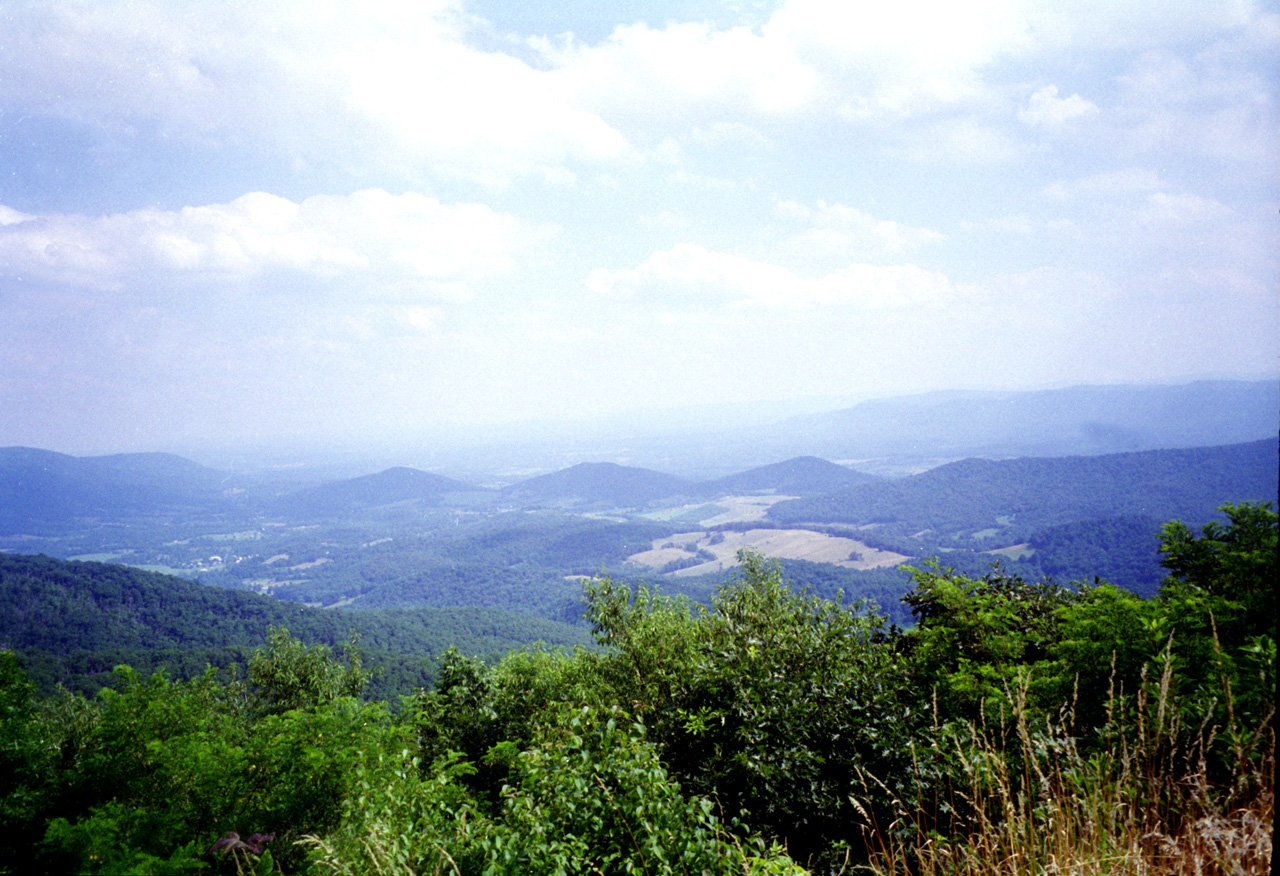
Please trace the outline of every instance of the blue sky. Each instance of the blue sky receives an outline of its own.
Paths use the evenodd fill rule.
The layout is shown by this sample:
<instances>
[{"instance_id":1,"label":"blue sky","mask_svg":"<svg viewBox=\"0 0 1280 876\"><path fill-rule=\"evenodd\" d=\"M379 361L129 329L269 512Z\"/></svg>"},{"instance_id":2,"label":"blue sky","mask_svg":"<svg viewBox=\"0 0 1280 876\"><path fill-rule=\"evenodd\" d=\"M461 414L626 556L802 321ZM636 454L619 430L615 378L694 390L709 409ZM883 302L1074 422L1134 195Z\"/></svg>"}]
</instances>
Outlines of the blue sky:
<instances>
[{"instance_id":1,"label":"blue sky","mask_svg":"<svg viewBox=\"0 0 1280 876\"><path fill-rule=\"evenodd\" d=\"M509 2L0 2L0 442L83 452L412 436L438 425L591 417L632 410L819 396L886 395L944 388L1012 388L1276 375L1280 366L1280 115L1276 108L1280 21L1275 5L1249 2L958 0L617 3Z\"/></svg>"}]
</instances>

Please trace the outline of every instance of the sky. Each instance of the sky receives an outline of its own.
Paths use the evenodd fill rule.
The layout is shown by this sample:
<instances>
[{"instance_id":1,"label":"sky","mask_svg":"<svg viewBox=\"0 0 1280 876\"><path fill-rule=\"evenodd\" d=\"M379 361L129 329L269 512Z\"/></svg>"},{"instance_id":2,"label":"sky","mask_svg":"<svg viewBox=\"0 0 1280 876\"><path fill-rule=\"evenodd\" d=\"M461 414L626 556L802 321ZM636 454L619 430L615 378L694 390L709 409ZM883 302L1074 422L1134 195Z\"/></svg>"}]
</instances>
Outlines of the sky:
<instances>
[{"instance_id":1,"label":"sky","mask_svg":"<svg viewBox=\"0 0 1280 876\"><path fill-rule=\"evenodd\" d=\"M1280 17L1276 4L1236 0L833 0L641 2L466 0L247 2L0 0L0 443L88 453L422 435L442 426L591 418L627 411L830 396L889 395L952 388L1016 389L1280 374Z\"/></svg>"}]
</instances>

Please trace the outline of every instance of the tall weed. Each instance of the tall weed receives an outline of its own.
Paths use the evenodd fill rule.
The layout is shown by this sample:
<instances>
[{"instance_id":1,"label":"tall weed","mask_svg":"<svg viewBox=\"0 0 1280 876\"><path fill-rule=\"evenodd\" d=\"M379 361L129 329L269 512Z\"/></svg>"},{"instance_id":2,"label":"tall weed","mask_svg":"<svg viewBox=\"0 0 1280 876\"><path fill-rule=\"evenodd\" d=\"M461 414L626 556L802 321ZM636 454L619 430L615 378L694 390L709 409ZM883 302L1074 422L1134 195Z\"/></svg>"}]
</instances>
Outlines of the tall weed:
<instances>
[{"instance_id":1,"label":"tall weed","mask_svg":"<svg viewBox=\"0 0 1280 876\"><path fill-rule=\"evenodd\" d=\"M1232 678L1221 672L1216 702L1202 689L1179 695L1177 665L1168 646L1131 694L1112 685L1103 726L1077 730L1072 703L1051 718L1036 720L1027 706L1028 675L1024 674L1006 693L1013 721L989 726L983 720L936 726L934 740L927 750L914 752L919 793L909 806L900 801L896 820L890 825L872 825L867 832L872 855L864 870L883 876L1038 876L1042 874L1212 876L1271 873L1275 758L1274 697L1252 726L1243 724L1234 703ZM932 779L941 768L954 778L943 793ZM876 783L866 777L868 794Z\"/></svg>"}]
</instances>

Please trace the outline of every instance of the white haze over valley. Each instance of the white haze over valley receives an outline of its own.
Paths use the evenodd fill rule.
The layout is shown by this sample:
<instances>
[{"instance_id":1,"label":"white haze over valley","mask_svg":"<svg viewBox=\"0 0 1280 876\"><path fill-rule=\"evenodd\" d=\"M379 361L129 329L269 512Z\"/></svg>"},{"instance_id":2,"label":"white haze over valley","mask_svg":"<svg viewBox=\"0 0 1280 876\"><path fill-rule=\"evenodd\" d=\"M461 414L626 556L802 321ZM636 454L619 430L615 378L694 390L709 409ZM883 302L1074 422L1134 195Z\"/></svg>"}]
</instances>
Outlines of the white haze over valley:
<instances>
[{"instance_id":1,"label":"white haze over valley","mask_svg":"<svg viewBox=\"0 0 1280 876\"><path fill-rule=\"evenodd\" d=\"M1277 111L1280 23L1276 4L1234 0L1051 2L1040 0L689 2L81 2L0 0L0 446L28 445L77 454L166 449L192 454L299 443L418 445L467 434L514 440L544 434L522 423L592 422L592 435L659 427L635 412L662 410L669 429L730 426L845 406L861 398L957 388L1012 389L1225 377L1276 378L1280 361L1280 115Z\"/></svg>"}]
</instances>

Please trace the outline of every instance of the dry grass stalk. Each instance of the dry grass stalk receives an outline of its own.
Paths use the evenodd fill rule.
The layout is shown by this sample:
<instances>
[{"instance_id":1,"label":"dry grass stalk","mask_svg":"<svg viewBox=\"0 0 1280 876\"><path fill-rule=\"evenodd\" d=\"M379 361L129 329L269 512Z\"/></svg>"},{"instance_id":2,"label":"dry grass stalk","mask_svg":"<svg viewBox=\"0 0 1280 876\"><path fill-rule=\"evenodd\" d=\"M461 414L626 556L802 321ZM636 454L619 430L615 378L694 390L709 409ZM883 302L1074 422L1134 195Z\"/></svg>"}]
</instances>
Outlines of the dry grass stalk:
<instances>
[{"instance_id":1,"label":"dry grass stalk","mask_svg":"<svg viewBox=\"0 0 1280 876\"><path fill-rule=\"evenodd\" d=\"M1094 744L1082 751L1070 709L1059 720L1032 726L1026 703L1026 679L1009 694L1015 732L1007 736L973 723L950 735L950 750L962 768L968 786L952 790L953 811L962 813L940 824L936 798L930 810L901 811L895 824L869 835L874 852L867 870L879 876L1116 876L1239 876L1271 873L1275 753L1274 711L1252 732L1239 732L1232 709L1227 734L1205 723L1192 732L1182 725L1182 711L1172 697L1173 663L1166 648L1159 680L1128 698L1113 689L1107 709L1108 721ZM1237 774L1226 787L1211 783L1206 765L1216 743L1230 746ZM933 755L943 753L935 742Z\"/></svg>"}]
</instances>

